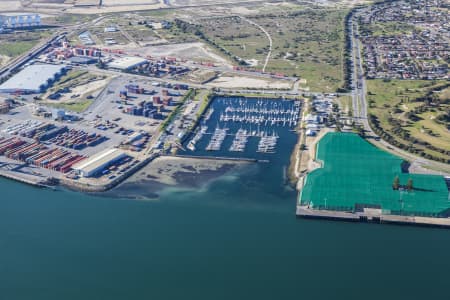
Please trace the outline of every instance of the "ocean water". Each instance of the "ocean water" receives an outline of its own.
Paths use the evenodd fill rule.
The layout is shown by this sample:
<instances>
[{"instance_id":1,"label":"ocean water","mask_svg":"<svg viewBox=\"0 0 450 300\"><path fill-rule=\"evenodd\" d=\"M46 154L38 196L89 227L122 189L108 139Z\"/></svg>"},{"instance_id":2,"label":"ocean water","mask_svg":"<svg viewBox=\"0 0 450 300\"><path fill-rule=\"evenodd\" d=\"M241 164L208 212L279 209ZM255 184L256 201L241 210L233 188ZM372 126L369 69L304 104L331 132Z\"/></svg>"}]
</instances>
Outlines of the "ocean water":
<instances>
[{"instance_id":1,"label":"ocean water","mask_svg":"<svg viewBox=\"0 0 450 300\"><path fill-rule=\"evenodd\" d=\"M450 244L450 232L444 229L308 220L295 218L296 191L286 184L285 173L296 137L293 135L284 139L279 152L269 155L270 163L251 164L244 168L232 169L200 186L161 187L149 200L124 199L119 195L123 185L106 195L88 195L71 191L39 189L0 178L0 300L35 299L196 299L446 299L450 298L448 279ZM140 183L143 195L151 191L155 187L145 181Z\"/></svg>"},{"instance_id":2,"label":"ocean water","mask_svg":"<svg viewBox=\"0 0 450 300\"><path fill-rule=\"evenodd\" d=\"M447 299L450 244L449 231L443 229L335 222L297 219L294 214L295 193L285 188L265 191L258 188L261 182L241 181L232 175L228 175L198 191L170 189L163 192L157 201L140 201L98 197L71 192L43 190L0 179L0 299L261 299L360 299L361 295L366 299L437 299ZM234 190L228 190L233 182L237 184Z\"/></svg>"}]
</instances>

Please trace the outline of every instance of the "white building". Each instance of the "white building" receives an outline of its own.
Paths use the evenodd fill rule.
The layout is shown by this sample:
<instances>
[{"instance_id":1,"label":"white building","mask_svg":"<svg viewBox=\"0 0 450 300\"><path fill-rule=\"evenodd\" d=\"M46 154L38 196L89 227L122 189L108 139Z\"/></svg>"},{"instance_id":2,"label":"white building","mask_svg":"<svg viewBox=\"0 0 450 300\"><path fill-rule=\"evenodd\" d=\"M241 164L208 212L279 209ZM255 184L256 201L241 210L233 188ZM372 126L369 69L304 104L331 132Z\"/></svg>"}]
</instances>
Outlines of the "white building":
<instances>
[{"instance_id":1,"label":"white building","mask_svg":"<svg viewBox=\"0 0 450 300\"><path fill-rule=\"evenodd\" d=\"M129 70L134 68L145 64L149 61L143 58L137 57L125 56L127 57L122 57L114 60L108 64L108 67L113 69L122 70Z\"/></svg>"},{"instance_id":2,"label":"white building","mask_svg":"<svg viewBox=\"0 0 450 300\"><path fill-rule=\"evenodd\" d=\"M118 149L114 148L112 149L108 149L104 151L98 153L85 160L82 161L74 165L73 168L78 174L84 177L91 177L95 175L100 173L108 167L127 156L124 152Z\"/></svg>"},{"instance_id":3,"label":"white building","mask_svg":"<svg viewBox=\"0 0 450 300\"><path fill-rule=\"evenodd\" d=\"M66 71L66 66L62 65L34 64L26 67L7 81L0 85L0 93L17 93L17 92L29 94L36 93L41 93L45 91L52 83L59 79Z\"/></svg>"},{"instance_id":4,"label":"white building","mask_svg":"<svg viewBox=\"0 0 450 300\"><path fill-rule=\"evenodd\" d=\"M104 28L104 32L109 33L116 32L119 30L114 26L109 26Z\"/></svg>"}]
</instances>

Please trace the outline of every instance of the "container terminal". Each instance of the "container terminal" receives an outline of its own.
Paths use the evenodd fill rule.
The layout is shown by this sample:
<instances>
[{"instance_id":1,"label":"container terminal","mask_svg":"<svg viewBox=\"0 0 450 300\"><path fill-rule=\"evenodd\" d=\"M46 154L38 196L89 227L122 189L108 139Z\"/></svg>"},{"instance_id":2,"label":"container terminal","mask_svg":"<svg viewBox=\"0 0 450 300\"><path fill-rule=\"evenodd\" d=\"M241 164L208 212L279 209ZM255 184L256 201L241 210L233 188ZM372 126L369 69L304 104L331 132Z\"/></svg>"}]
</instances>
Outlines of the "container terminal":
<instances>
[{"instance_id":1,"label":"container terminal","mask_svg":"<svg viewBox=\"0 0 450 300\"><path fill-rule=\"evenodd\" d=\"M197 88L203 87L195 84L189 85L176 78L192 71L190 64L170 57L150 57L130 56L120 50L101 49L87 46L70 45L63 35L58 35L47 44L30 53L29 58L4 72L9 77L0 86L0 93L10 95L1 103L0 142L0 175L40 186L57 183L82 191L102 191L115 186L159 155L176 155L186 157L210 157L262 161L267 161L277 150L285 132L302 130L302 137L319 135L322 128L330 123L330 111L334 109L334 95L312 98L313 111L302 118L303 102L298 99L298 90L275 91L272 98L244 97L224 95L217 100L213 93L203 101L196 98ZM300 190L297 208L297 216L364 221L429 224L447 226L449 203L448 189L442 176L411 174L402 172L402 160L384 153L353 134L347 133L329 133L318 144L315 162L323 166L303 176L298 186ZM86 108L79 111L64 109L79 100L87 102ZM352 137L346 148L348 152L339 153L340 140L348 140L347 135ZM389 165L365 166L368 161L389 162ZM83 94L83 89L97 81L104 82ZM392 182L396 177L400 183L397 189L392 189ZM323 153L329 146L328 153L341 154L338 158ZM39 81L29 80L38 73L42 75ZM207 69L220 71L213 65L201 66ZM372 177L360 170L377 172ZM296 95L287 100L283 95ZM93 66L94 62L104 67Z\"/></svg>"},{"instance_id":2,"label":"container terminal","mask_svg":"<svg viewBox=\"0 0 450 300\"><path fill-rule=\"evenodd\" d=\"M202 111L203 102L195 99L197 90L184 83L175 84L150 80L144 77L115 71L108 73L81 70L72 66L56 66L40 62L34 65L28 66L5 82L2 87L6 99L0 124L0 175L11 178L24 178L24 182L42 186L59 183L77 190L90 191L103 191L118 184L159 155L172 155L185 148L193 153L204 150L212 152L227 151L231 153L246 153L249 142L254 138L261 139L257 152L270 153L275 151L277 136L272 127L285 127L288 131L295 127L300 117L300 101L225 97L217 101L223 109L214 106L216 97L212 96L206 110ZM47 75L44 83L22 80L37 70ZM97 81L105 82L98 90L81 96L82 88L93 84ZM70 103L89 102L87 108L78 112L65 109ZM223 159L253 159L260 162L265 159L251 157L233 158L225 155ZM137 63L137 60L118 60L120 64ZM234 140L233 145L223 145L230 137ZM95 55L95 51L90 51L87 55ZM211 156L222 157L220 153Z\"/></svg>"}]
</instances>

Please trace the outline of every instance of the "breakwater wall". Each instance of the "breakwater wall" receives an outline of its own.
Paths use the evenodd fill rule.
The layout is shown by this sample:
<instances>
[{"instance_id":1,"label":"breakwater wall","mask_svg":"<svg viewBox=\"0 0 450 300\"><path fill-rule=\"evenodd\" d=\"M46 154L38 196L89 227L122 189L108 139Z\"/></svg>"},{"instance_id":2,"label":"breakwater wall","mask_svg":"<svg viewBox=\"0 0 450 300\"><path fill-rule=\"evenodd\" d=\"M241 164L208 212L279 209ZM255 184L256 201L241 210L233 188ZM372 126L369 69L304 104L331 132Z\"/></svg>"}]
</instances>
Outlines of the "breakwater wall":
<instances>
[{"instance_id":1,"label":"breakwater wall","mask_svg":"<svg viewBox=\"0 0 450 300\"><path fill-rule=\"evenodd\" d=\"M296 211L296 216L301 218L318 219L323 219L341 221L371 223L385 224L406 225L450 228L450 218L440 218L413 216L378 214L374 214L370 212L349 212L325 210L320 210L312 209L307 206L302 206L298 205Z\"/></svg>"}]
</instances>

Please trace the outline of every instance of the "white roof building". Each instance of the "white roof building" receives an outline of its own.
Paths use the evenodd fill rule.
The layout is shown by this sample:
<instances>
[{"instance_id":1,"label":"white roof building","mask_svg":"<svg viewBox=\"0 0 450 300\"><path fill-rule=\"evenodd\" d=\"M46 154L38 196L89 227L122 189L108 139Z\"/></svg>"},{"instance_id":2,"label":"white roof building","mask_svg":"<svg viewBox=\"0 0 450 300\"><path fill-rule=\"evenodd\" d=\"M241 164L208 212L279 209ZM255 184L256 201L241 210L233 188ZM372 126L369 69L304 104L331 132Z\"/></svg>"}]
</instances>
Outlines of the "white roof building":
<instances>
[{"instance_id":1,"label":"white roof building","mask_svg":"<svg viewBox=\"0 0 450 300\"><path fill-rule=\"evenodd\" d=\"M52 82L56 81L59 77L65 73L66 66L60 65L37 64L28 66L1 85L0 86L0 93L13 93L17 92L30 93L39 93L43 92L50 86Z\"/></svg>"},{"instance_id":2,"label":"white roof building","mask_svg":"<svg viewBox=\"0 0 450 300\"><path fill-rule=\"evenodd\" d=\"M89 158L78 163L73 166L73 169L83 177L91 177L96 174L102 171L109 166L113 164L123 158L127 156L124 152L118 149L114 148L112 149L108 149L104 151L98 153L94 155Z\"/></svg>"},{"instance_id":3,"label":"white roof building","mask_svg":"<svg viewBox=\"0 0 450 300\"><path fill-rule=\"evenodd\" d=\"M127 56L115 59L107 65L110 68L121 70L128 70L139 66L148 63L148 60L144 59L145 58Z\"/></svg>"}]
</instances>

